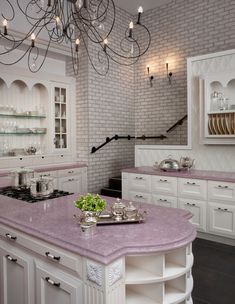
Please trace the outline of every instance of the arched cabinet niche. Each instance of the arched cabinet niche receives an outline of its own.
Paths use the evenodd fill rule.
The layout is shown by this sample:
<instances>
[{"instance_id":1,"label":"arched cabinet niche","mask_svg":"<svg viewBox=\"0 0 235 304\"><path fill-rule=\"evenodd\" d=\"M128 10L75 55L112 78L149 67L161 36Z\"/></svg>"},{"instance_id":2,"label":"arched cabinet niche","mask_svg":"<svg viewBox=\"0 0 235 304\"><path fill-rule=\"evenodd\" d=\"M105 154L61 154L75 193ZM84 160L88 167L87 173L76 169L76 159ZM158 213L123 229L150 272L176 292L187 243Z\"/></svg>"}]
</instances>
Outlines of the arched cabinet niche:
<instances>
[{"instance_id":1,"label":"arched cabinet niche","mask_svg":"<svg viewBox=\"0 0 235 304\"><path fill-rule=\"evenodd\" d=\"M71 108L75 105L74 98L74 92L72 93L74 86L73 78L67 77L63 77L64 83L59 77L56 82L51 80L51 75L43 74L34 78L31 74L29 76L24 70L21 75L13 71L5 73L1 69L0 74L0 147L1 167L7 167L18 162L20 160L22 165L35 164L39 164L49 162L63 162L71 158L71 154L75 154L74 148L70 144L70 136L71 124L74 120L75 111ZM9 161L4 164L4 160ZM14 163L13 158L16 159Z\"/></svg>"},{"instance_id":2,"label":"arched cabinet niche","mask_svg":"<svg viewBox=\"0 0 235 304\"><path fill-rule=\"evenodd\" d=\"M200 93L199 94L201 100L200 103L204 105L204 126L202 134L203 134L203 143L208 144L235 144L235 74L228 72L229 73L224 73L204 76L205 78L199 80Z\"/></svg>"},{"instance_id":3,"label":"arched cabinet niche","mask_svg":"<svg viewBox=\"0 0 235 304\"><path fill-rule=\"evenodd\" d=\"M9 87L6 84L3 79L0 79L0 92L2 97L0 107L0 136L1 156L10 157L21 155L33 155L41 153L47 153L46 148L48 139L46 138L47 132L47 125L48 123L46 115L47 107L49 99L49 94L48 90L44 85L37 83L30 88L24 81L18 80L14 80Z\"/></svg>"}]
</instances>

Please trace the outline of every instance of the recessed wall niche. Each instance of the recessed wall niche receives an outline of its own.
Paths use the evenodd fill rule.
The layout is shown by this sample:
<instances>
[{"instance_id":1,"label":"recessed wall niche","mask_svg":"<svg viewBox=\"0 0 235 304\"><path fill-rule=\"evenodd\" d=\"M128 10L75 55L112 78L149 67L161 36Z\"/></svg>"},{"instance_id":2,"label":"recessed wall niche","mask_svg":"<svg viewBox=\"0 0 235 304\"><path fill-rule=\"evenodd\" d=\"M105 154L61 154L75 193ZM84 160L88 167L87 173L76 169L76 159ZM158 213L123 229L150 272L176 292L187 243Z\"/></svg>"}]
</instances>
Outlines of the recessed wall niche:
<instances>
[{"instance_id":1,"label":"recessed wall niche","mask_svg":"<svg viewBox=\"0 0 235 304\"><path fill-rule=\"evenodd\" d=\"M0 109L0 157L6 157L24 155L31 155L35 154L46 153L47 129L48 118L46 116L49 99L48 89L43 84L37 83L29 87L23 80L16 80L8 84L0 77L0 92L1 96Z\"/></svg>"}]
</instances>

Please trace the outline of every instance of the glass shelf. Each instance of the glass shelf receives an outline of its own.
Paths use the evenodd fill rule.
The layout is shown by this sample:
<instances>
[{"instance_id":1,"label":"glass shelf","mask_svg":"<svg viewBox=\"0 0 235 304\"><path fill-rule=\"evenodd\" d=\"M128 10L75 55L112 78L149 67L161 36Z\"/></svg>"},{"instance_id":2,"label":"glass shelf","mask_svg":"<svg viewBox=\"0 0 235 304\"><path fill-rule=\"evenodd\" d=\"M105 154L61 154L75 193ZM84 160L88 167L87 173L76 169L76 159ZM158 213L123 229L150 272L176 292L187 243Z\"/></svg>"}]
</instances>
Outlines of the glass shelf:
<instances>
[{"instance_id":1,"label":"glass shelf","mask_svg":"<svg viewBox=\"0 0 235 304\"><path fill-rule=\"evenodd\" d=\"M4 114L0 113L0 117L6 117L21 118L36 118L40 119L42 118L46 118L46 116L44 115L28 115L24 114L26 115L20 114Z\"/></svg>"},{"instance_id":2,"label":"glass shelf","mask_svg":"<svg viewBox=\"0 0 235 304\"><path fill-rule=\"evenodd\" d=\"M44 132L38 133L30 132L21 132L23 133L15 132L0 132L0 135L44 135L48 133Z\"/></svg>"}]
</instances>

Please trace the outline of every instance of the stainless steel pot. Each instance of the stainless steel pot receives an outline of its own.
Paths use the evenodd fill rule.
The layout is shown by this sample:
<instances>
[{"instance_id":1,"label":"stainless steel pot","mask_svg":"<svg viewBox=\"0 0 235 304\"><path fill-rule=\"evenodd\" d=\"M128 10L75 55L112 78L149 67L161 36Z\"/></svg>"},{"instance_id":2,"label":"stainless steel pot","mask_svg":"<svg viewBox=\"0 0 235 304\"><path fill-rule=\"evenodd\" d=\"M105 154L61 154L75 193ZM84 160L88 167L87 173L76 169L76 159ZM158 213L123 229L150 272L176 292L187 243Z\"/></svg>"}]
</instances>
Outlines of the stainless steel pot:
<instances>
[{"instance_id":1,"label":"stainless steel pot","mask_svg":"<svg viewBox=\"0 0 235 304\"><path fill-rule=\"evenodd\" d=\"M169 155L167 159L162 160L160 164L159 165L159 169L163 170L164 171L175 171L180 170L180 165L179 161L178 161L174 159L173 160L171 155Z\"/></svg>"},{"instance_id":2,"label":"stainless steel pot","mask_svg":"<svg viewBox=\"0 0 235 304\"><path fill-rule=\"evenodd\" d=\"M54 190L53 185L53 178L45 177L41 177L39 178L35 178L31 179L30 191L32 196L35 197L49 197L50 195L53 191Z\"/></svg>"},{"instance_id":3,"label":"stainless steel pot","mask_svg":"<svg viewBox=\"0 0 235 304\"><path fill-rule=\"evenodd\" d=\"M12 178L12 183L14 187L21 188L29 187L30 185L30 181L34 176L34 172L33 170L28 168L21 167L11 172Z\"/></svg>"}]
</instances>

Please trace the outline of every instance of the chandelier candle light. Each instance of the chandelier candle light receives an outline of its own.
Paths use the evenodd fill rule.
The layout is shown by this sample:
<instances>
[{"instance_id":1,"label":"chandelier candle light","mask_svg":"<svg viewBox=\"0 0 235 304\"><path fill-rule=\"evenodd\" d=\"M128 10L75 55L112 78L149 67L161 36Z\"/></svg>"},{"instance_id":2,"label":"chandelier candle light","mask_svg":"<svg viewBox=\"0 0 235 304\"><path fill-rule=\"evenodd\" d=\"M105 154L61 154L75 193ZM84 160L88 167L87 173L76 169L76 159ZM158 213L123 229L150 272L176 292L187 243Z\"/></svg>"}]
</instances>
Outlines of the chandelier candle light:
<instances>
[{"instance_id":1,"label":"chandelier candle light","mask_svg":"<svg viewBox=\"0 0 235 304\"><path fill-rule=\"evenodd\" d=\"M75 76L78 72L79 66L79 60L82 56L81 50L85 50L92 66L97 73L101 75L106 75L109 69L110 59L119 64L128 66L137 62L140 57L146 53L149 48L151 40L151 36L147 27L141 23L142 7L138 7L137 22L130 21L126 28L123 26L123 38L119 41L111 36L115 29L116 11L114 0L32 0L28 1L10 0L2 0L4 5L0 5L6 11L1 12L2 20L0 28L0 63L7 65L11 65L15 64L26 57L28 60L28 67L30 71L35 73L41 69L48 55L49 51L59 45L70 50L72 63ZM11 29L22 23L22 17L25 19L24 23L27 27L27 33L22 35ZM6 56L11 53L15 56ZM19 49L21 53L17 52Z\"/></svg>"}]
</instances>

